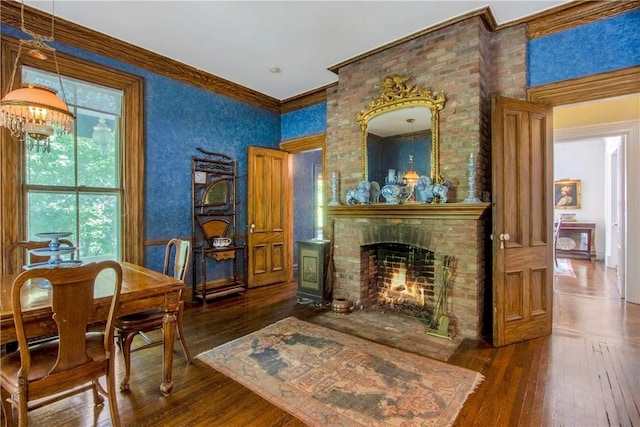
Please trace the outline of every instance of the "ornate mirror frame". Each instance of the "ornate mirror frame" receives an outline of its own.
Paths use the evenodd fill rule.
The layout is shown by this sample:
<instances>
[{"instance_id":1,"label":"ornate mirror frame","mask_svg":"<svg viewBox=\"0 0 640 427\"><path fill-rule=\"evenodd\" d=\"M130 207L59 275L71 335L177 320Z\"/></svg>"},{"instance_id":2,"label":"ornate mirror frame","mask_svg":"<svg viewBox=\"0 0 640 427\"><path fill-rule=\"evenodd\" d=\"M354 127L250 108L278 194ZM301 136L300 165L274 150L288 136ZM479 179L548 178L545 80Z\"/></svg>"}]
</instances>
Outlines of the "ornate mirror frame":
<instances>
[{"instance_id":1,"label":"ornate mirror frame","mask_svg":"<svg viewBox=\"0 0 640 427\"><path fill-rule=\"evenodd\" d=\"M368 104L366 108L356 115L356 122L360 125L361 131L362 175L362 181L367 181L367 131L369 122L375 117L391 111L410 107L423 106L430 109L432 123L431 178L434 183L440 183L444 181L440 174L439 159L439 111L444 107L445 99L445 94L441 91L434 95L428 90L424 90L408 82L409 77L392 75L384 78L382 85L382 91L380 95Z\"/></svg>"}]
</instances>

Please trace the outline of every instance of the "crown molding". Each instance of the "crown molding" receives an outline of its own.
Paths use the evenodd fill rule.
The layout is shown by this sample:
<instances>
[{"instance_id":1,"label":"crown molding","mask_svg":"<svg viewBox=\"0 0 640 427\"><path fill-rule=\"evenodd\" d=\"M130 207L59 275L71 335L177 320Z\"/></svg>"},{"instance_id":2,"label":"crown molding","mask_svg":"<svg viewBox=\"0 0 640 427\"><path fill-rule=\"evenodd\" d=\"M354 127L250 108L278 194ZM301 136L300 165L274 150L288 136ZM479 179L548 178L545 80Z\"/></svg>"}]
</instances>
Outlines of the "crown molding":
<instances>
[{"instance_id":1,"label":"crown molding","mask_svg":"<svg viewBox=\"0 0 640 427\"><path fill-rule=\"evenodd\" d=\"M327 89L337 85L338 81L314 90L283 100L281 110L282 114L286 113L304 108L313 105L326 102L327 98Z\"/></svg>"},{"instance_id":2,"label":"crown molding","mask_svg":"<svg viewBox=\"0 0 640 427\"><path fill-rule=\"evenodd\" d=\"M163 76L249 104L271 111L281 113L281 101L271 97L182 63L120 40L60 18L55 17L55 41L147 70ZM51 14L24 5L25 27L39 34L51 34ZM21 18L21 4L14 1L0 1L0 22L18 29L22 27Z\"/></svg>"},{"instance_id":3,"label":"crown molding","mask_svg":"<svg viewBox=\"0 0 640 427\"><path fill-rule=\"evenodd\" d=\"M640 2L636 1L577 1L551 9L543 13L540 13L528 18L527 27L527 38L534 39L578 26L590 23L634 10L640 8Z\"/></svg>"}]
</instances>

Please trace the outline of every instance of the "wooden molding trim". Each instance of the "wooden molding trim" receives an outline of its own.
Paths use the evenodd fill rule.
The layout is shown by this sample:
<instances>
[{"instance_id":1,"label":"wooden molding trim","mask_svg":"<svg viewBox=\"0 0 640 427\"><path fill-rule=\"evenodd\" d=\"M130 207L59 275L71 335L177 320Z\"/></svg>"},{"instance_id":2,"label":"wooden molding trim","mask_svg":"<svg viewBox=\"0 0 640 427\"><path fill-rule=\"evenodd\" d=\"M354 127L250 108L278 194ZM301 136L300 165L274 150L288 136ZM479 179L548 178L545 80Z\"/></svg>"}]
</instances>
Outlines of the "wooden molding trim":
<instances>
[{"instance_id":1,"label":"wooden molding trim","mask_svg":"<svg viewBox=\"0 0 640 427\"><path fill-rule=\"evenodd\" d=\"M276 99L190 66L147 50L63 19L55 17L55 40L59 42L132 65L215 93L271 111L280 112L281 102ZM24 5L25 26L36 33L49 35L51 31L51 14ZM21 4L14 1L1 1L0 6L0 21L17 29L21 29Z\"/></svg>"},{"instance_id":2,"label":"wooden molding trim","mask_svg":"<svg viewBox=\"0 0 640 427\"><path fill-rule=\"evenodd\" d=\"M326 138L326 133L321 133L313 135L288 140L281 142L279 146L280 149L287 152L292 154L315 150L320 149L324 150L325 146Z\"/></svg>"},{"instance_id":3,"label":"wooden molding trim","mask_svg":"<svg viewBox=\"0 0 640 427\"><path fill-rule=\"evenodd\" d=\"M327 99L327 89L337 85L338 83L336 82L315 90L307 92L291 98L289 98L283 101L281 111L283 114L310 106L325 102Z\"/></svg>"},{"instance_id":4,"label":"wooden molding trim","mask_svg":"<svg viewBox=\"0 0 640 427\"><path fill-rule=\"evenodd\" d=\"M527 38L534 39L613 16L617 15L640 8L640 2L636 1L580 1L552 9L546 13L538 15L527 22Z\"/></svg>"},{"instance_id":5,"label":"wooden molding trim","mask_svg":"<svg viewBox=\"0 0 640 427\"><path fill-rule=\"evenodd\" d=\"M626 95L640 92L640 66L632 67L631 68L574 79L531 88L527 90L528 101L556 106Z\"/></svg>"},{"instance_id":6,"label":"wooden molding trim","mask_svg":"<svg viewBox=\"0 0 640 427\"><path fill-rule=\"evenodd\" d=\"M339 218L345 217L350 218L409 218L440 219L476 220L484 218L489 210L490 204L486 203L469 204L461 203L429 204L410 204L392 205L387 204L355 205L329 206L326 209L328 217Z\"/></svg>"}]
</instances>

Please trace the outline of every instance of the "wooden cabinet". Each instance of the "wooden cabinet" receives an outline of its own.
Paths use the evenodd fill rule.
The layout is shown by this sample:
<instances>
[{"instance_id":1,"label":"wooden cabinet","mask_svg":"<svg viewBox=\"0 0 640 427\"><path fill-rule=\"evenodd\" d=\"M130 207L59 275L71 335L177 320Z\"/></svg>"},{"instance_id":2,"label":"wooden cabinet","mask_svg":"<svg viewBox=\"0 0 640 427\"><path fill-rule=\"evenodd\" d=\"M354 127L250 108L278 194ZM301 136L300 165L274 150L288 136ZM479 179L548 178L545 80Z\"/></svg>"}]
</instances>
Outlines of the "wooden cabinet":
<instances>
[{"instance_id":1,"label":"wooden cabinet","mask_svg":"<svg viewBox=\"0 0 640 427\"><path fill-rule=\"evenodd\" d=\"M246 286L244 282L245 244L238 241L236 234L236 185L237 165L233 159L223 154L209 152L199 148L201 155L192 157L192 189L193 199L192 204L193 264L192 273L193 299L199 299L205 304L209 298L246 291ZM215 276L214 280L210 280L210 270Z\"/></svg>"},{"instance_id":2,"label":"wooden cabinet","mask_svg":"<svg viewBox=\"0 0 640 427\"><path fill-rule=\"evenodd\" d=\"M556 253L558 257L589 259L594 262L596 258L595 243L595 233L596 223L572 222L562 222L560 228L556 246ZM558 227L556 222L555 227Z\"/></svg>"}]
</instances>

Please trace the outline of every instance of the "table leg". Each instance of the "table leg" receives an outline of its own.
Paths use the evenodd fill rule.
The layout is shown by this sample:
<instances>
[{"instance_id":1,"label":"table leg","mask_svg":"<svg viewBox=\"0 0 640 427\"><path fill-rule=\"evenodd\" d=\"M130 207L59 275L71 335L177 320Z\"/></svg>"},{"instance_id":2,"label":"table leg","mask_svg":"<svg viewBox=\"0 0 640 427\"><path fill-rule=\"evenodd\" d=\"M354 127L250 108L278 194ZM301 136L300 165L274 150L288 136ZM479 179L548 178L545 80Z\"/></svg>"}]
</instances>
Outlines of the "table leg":
<instances>
[{"instance_id":1,"label":"table leg","mask_svg":"<svg viewBox=\"0 0 640 427\"><path fill-rule=\"evenodd\" d=\"M166 396L170 394L173 387L172 376L172 370L173 354L178 306L175 301L172 303L167 302L165 305L165 314L163 320L163 381L160 387L161 392ZM175 299L168 296L167 299Z\"/></svg>"}]
</instances>

